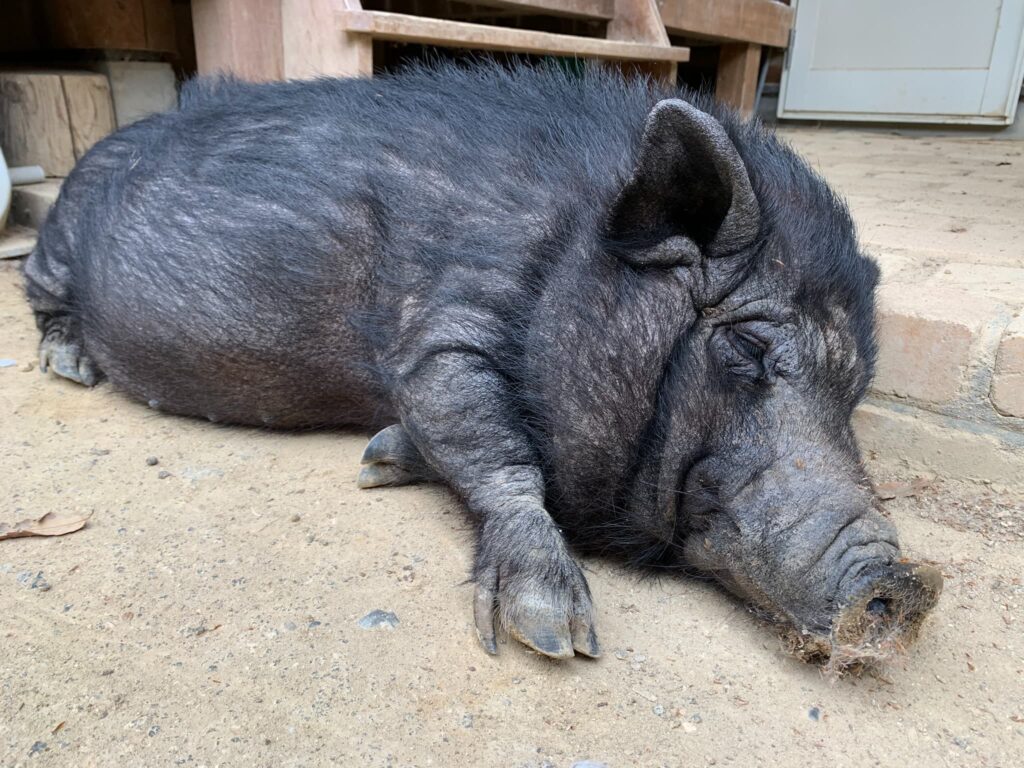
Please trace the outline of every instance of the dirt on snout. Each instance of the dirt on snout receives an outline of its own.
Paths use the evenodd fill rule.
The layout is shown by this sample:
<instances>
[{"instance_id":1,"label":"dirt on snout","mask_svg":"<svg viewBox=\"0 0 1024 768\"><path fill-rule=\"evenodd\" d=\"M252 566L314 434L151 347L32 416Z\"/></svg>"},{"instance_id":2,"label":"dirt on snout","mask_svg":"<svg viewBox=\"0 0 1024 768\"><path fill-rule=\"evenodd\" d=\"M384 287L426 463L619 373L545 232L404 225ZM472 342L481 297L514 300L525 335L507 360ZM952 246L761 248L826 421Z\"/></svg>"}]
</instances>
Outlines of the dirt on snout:
<instances>
[{"instance_id":1,"label":"dirt on snout","mask_svg":"<svg viewBox=\"0 0 1024 768\"><path fill-rule=\"evenodd\" d=\"M287 434L225 427L162 415L121 398L106 385L90 390L31 371L38 339L12 263L0 265L0 520L11 523L55 512L93 514L85 528L61 537L0 540L0 765L7 766L596 766L1018 766L1024 763L1024 548L1021 500L941 483L886 503L912 558L938 562L947 580L942 599L904 663L883 675L828 681L817 668L787 657L777 634L710 584L669 577L644 581L614 563L586 560L605 657L554 663L510 642L492 659L479 648L472 625L469 527L453 497L435 486L360 492L354 485L365 437L334 433Z\"/></svg>"}]
</instances>

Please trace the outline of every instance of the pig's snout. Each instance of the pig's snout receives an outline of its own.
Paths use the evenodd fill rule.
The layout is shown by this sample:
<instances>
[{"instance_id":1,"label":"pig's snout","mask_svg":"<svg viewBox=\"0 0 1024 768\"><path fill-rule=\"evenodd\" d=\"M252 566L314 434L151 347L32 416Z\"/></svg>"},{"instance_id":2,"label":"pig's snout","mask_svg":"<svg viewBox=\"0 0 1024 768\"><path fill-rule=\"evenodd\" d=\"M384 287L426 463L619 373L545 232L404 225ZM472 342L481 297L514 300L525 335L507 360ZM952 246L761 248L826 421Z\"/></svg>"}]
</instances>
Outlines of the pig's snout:
<instances>
[{"instance_id":1,"label":"pig's snout","mask_svg":"<svg viewBox=\"0 0 1024 768\"><path fill-rule=\"evenodd\" d=\"M943 579L938 569L927 565L908 562L898 562L890 565L882 566L862 575L847 589L832 628L833 654L853 658L883 657L901 651L914 640L925 617L935 606L942 591Z\"/></svg>"}]
</instances>

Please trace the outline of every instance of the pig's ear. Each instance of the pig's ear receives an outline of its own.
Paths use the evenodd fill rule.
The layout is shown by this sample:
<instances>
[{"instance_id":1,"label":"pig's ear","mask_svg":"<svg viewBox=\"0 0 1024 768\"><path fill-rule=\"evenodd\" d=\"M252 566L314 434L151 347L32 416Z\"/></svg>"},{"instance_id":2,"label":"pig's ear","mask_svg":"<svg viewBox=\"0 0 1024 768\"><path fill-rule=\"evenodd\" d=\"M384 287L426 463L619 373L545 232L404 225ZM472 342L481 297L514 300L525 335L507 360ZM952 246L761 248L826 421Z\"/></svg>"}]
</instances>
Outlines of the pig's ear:
<instances>
[{"instance_id":1,"label":"pig's ear","mask_svg":"<svg viewBox=\"0 0 1024 768\"><path fill-rule=\"evenodd\" d=\"M714 257L736 252L756 240L760 226L760 212L744 163L722 125L714 117L679 99L659 101L647 118L635 171L614 202L608 220L606 235L624 259L638 266L666 266L690 262L701 254Z\"/></svg>"}]
</instances>

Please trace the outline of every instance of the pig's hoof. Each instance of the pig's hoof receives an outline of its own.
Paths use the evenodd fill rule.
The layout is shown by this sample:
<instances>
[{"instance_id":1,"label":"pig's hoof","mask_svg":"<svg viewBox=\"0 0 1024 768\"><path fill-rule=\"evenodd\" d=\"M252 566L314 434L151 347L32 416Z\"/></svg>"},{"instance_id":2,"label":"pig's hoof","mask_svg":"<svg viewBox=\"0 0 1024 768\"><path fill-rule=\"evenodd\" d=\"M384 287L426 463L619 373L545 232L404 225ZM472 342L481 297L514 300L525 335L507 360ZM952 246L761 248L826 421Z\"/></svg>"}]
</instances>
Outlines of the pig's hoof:
<instances>
[{"instance_id":1,"label":"pig's hoof","mask_svg":"<svg viewBox=\"0 0 1024 768\"><path fill-rule=\"evenodd\" d=\"M474 618L480 642L488 653L497 654L495 620L515 639L542 654L557 659L571 658L576 653L595 658L601 655L594 627L593 608L586 580L579 568L567 554L550 567L534 573L524 570L499 566L486 568L478 576L474 599Z\"/></svg>"},{"instance_id":2,"label":"pig's hoof","mask_svg":"<svg viewBox=\"0 0 1024 768\"><path fill-rule=\"evenodd\" d=\"M39 351L39 370L44 373L51 371L60 376L89 387L96 385L102 379L102 373L92 360L86 355L80 343L69 338L62 325L48 330L41 343Z\"/></svg>"},{"instance_id":3,"label":"pig's hoof","mask_svg":"<svg viewBox=\"0 0 1024 768\"><path fill-rule=\"evenodd\" d=\"M357 486L363 489L387 486L398 486L420 482L436 480L437 476L428 466L402 426L397 424L382 430L371 439L365 450L361 461L363 465L357 480Z\"/></svg>"}]
</instances>

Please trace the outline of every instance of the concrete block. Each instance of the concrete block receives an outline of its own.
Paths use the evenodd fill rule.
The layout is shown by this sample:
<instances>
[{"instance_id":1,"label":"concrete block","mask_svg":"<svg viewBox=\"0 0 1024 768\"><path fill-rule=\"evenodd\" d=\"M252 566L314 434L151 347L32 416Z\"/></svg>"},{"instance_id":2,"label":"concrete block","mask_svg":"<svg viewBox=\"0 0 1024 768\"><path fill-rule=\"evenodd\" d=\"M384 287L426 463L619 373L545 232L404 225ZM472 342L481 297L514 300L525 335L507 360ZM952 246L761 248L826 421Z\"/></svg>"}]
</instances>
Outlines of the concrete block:
<instances>
[{"instance_id":1,"label":"concrete block","mask_svg":"<svg viewBox=\"0 0 1024 768\"><path fill-rule=\"evenodd\" d=\"M50 208L56 202L63 179L49 179L39 183L14 187L12 191L11 212L11 220L16 224L32 228L37 230L41 227Z\"/></svg>"},{"instance_id":2,"label":"concrete block","mask_svg":"<svg viewBox=\"0 0 1024 768\"><path fill-rule=\"evenodd\" d=\"M170 64L160 62L113 61L104 61L96 64L95 69L107 75L110 85L117 125L122 127L149 115L169 110L177 104L177 90L175 77Z\"/></svg>"},{"instance_id":3,"label":"concrete block","mask_svg":"<svg viewBox=\"0 0 1024 768\"><path fill-rule=\"evenodd\" d=\"M1015 267L957 262L952 262L937 270L933 276L927 280L925 287L930 291L932 287L957 288L975 294L987 296L1014 309L1024 308L1024 267Z\"/></svg>"},{"instance_id":4,"label":"concrete block","mask_svg":"<svg viewBox=\"0 0 1024 768\"><path fill-rule=\"evenodd\" d=\"M1007 314L1006 308L985 297L954 289L936 287L924 292L917 284L888 284L879 289L879 355L873 392L904 398L911 398L931 405L948 405L966 390L974 348L988 324Z\"/></svg>"},{"instance_id":5,"label":"concrete block","mask_svg":"<svg viewBox=\"0 0 1024 768\"><path fill-rule=\"evenodd\" d=\"M1024 316L1019 316L1008 327L1001 338L996 356L996 361L993 373L991 399L996 410L1003 415L1024 419Z\"/></svg>"},{"instance_id":6,"label":"concrete block","mask_svg":"<svg viewBox=\"0 0 1024 768\"><path fill-rule=\"evenodd\" d=\"M855 413L853 423L857 438L869 467L876 463L890 468L896 467L910 474L933 473L945 479L983 482L1017 490L1024 489L1024 435L969 421L948 418L910 406L874 401L860 405Z\"/></svg>"}]
</instances>

